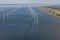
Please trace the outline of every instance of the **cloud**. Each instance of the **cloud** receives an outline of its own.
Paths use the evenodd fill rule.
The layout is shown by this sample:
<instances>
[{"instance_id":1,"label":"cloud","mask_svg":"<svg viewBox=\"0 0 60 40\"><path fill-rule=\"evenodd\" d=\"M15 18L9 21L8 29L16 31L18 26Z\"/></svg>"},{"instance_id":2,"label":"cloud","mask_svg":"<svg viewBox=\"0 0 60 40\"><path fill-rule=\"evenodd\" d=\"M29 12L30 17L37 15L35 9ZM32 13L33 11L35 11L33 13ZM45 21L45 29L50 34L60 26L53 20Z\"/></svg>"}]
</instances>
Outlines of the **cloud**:
<instances>
[{"instance_id":1,"label":"cloud","mask_svg":"<svg viewBox=\"0 0 60 40\"><path fill-rule=\"evenodd\" d=\"M60 4L60 0L0 0L0 4Z\"/></svg>"}]
</instances>

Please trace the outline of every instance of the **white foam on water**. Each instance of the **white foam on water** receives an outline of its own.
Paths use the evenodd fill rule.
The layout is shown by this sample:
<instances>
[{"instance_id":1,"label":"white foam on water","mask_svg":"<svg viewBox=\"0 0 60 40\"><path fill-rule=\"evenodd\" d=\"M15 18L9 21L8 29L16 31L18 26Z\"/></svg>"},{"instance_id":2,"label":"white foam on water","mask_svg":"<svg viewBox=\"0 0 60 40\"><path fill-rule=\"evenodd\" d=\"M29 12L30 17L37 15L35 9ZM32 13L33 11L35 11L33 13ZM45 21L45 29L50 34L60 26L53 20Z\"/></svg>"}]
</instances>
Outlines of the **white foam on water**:
<instances>
[{"instance_id":1,"label":"white foam on water","mask_svg":"<svg viewBox=\"0 0 60 40\"><path fill-rule=\"evenodd\" d=\"M5 24L5 13L3 13L3 24Z\"/></svg>"},{"instance_id":2,"label":"white foam on water","mask_svg":"<svg viewBox=\"0 0 60 40\"><path fill-rule=\"evenodd\" d=\"M34 25L35 23L37 27L38 25L38 17L37 13L35 13L34 9L33 11L30 5L29 8L29 9L31 13L32 17L33 19L34 17Z\"/></svg>"}]
</instances>

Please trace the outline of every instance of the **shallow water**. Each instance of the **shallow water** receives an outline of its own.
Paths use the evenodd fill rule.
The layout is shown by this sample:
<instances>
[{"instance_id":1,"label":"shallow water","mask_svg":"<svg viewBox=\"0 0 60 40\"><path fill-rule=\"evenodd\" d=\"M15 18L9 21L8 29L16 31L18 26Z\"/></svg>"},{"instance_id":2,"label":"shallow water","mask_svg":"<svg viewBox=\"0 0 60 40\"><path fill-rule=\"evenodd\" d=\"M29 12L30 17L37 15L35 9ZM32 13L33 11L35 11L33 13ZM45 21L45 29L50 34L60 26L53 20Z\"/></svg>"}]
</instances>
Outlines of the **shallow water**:
<instances>
[{"instance_id":1,"label":"shallow water","mask_svg":"<svg viewBox=\"0 0 60 40\"><path fill-rule=\"evenodd\" d=\"M43 12L43 11L38 9L34 6L35 7L24 6L26 7L11 7L13 6L6 8L8 7L1 7L0 10L0 40L59 40L59 35L60 37L59 33L60 33L58 29L60 28L60 22L59 24L60 20L60 19L59 19L55 17L50 14L46 13L48 12Z\"/></svg>"}]
</instances>

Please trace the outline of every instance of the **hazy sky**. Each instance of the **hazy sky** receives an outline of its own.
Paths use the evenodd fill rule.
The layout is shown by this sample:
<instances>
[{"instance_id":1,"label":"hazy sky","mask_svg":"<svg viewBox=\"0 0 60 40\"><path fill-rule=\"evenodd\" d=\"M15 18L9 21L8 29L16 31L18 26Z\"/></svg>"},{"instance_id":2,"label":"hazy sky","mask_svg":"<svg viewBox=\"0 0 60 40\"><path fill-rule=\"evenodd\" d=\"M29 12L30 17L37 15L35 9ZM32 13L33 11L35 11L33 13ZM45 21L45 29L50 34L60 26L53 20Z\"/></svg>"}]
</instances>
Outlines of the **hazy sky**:
<instances>
[{"instance_id":1,"label":"hazy sky","mask_svg":"<svg viewBox=\"0 0 60 40\"><path fill-rule=\"evenodd\" d=\"M0 0L0 4L60 4L60 0Z\"/></svg>"}]
</instances>

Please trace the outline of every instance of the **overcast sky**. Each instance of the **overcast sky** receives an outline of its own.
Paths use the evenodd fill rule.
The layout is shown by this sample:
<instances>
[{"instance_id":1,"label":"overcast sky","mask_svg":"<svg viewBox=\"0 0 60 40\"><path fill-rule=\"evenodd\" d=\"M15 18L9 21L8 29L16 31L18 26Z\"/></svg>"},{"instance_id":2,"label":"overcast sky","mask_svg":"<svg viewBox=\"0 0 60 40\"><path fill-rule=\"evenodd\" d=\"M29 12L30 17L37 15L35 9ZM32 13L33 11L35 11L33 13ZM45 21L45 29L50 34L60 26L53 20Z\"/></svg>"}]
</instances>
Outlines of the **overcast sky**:
<instances>
[{"instance_id":1,"label":"overcast sky","mask_svg":"<svg viewBox=\"0 0 60 40\"><path fill-rule=\"evenodd\" d=\"M60 0L0 0L0 4L60 4Z\"/></svg>"}]
</instances>

